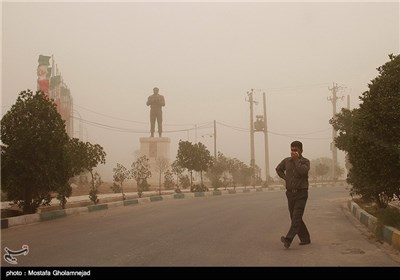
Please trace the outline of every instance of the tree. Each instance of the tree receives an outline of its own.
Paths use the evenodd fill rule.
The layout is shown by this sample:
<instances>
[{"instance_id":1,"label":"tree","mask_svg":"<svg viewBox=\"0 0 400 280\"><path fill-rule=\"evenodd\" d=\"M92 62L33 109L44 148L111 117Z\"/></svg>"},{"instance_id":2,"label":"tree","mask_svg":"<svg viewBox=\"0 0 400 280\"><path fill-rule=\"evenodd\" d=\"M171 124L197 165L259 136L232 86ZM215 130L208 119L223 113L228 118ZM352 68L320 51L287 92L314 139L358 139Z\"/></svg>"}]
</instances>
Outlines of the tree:
<instances>
[{"instance_id":1,"label":"tree","mask_svg":"<svg viewBox=\"0 0 400 280\"><path fill-rule=\"evenodd\" d=\"M262 181L261 174L261 168L256 164L254 165L254 169L253 173L254 171L253 177L254 175L254 181L253 181L255 185L261 185ZM253 187L255 187L254 185Z\"/></svg>"},{"instance_id":2,"label":"tree","mask_svg":"<svg viewBox=\"0 0 400 280\"><path fill-rule=\"evenodd\" d=\"M230 164L229 171L232 175L232 178L234 186L236 186L236 184L241 184L242 186L246 186L250 184L252 178L253 170L253 169L241 161L235 158L230 160Z\"/></svg>"},{"instance_id":3,"label":"tree","mask_svg":"<svg viewBox=\"0 0 400 280\"><path fill-rule=\"evenodd\" d=\"M66 148L68 141L64 123L56 109L56 105L41 92L34 93L30 90L20 92L15 104L11 108L3 117L1 121L1 140L3 144L1 151L2 160L1 167L1 180L2 190L7 192L8 198L13 200L21 206L24 214L35 213L37 208L41 205L49 205L51 198L50 193L61 189L66 186L71 172L68 171L69 165L66 153Z\"/></svg>"},{"instance_id":4,"label":"tree","mask_svg":"<svg viewBox=\"0 0 400 280\"><path fill-rule=\"evenodd\" d=\"M35 213L39 205L49 205L52 193L56 192L61 205L65 209L66 198L70 196L72 191L69 181L72 177L79 174L86 168L97 166L98 156L87 152L87 147L90 143L85 144L77 139L69 139L65 129L65 125L53 101L49 100L43 92L34 93L30 90L20 92L16 102L1 120L1 138L3 144L1 148L2 163L1 168L1 179L2 189L7 192L9 198L15 201L22 209L24 214ZM101 158L105 162L105 152Z\"/></svg>"},{"instance_id":5,"label":"tree","mask_svg":"<svg viewBox=\"0 0 400 280\"><path fill-rule=\"evenodd\" d=\"M192 173L195 168L196 163L195 162L195 157L193 156L195 153L195 148L192 143L188 141L184 141L180 140L179 143L177 155L176 160L177 164L183 168L187 169L189 171L190 175L190 185L191 189L192 187L193 178Z\"/></svg>"},{"instance_id":6,"label":"tree","mask_svg":"<svg viewBox=\"0 0 400 280\"><path fill-rule=\"evenodd\" d=\"M201 184L202 187L203 185L203 171L205 171L212 166L213 162L213 158L211 157L210 152L206 147L205 145L200 142L194 145L195 150L194 159L195 163L194 168L195 171L200 172Z\"/></svg>"},{"instance_id":7,"label":"tree","mask_svg":"<svg viewBox=\"0 0 400 280\"><path fill-rule=\"evenodd\" d=\"M315 181L319 179L321 181L328 180L332 180L332 159L327 157L322 157L320 158L314 159L310 161L310 166L309 177L311 177ZM341 177L344 173L344 169L342 168L338 165L336 165L336 173L338 177Z\"/></svg>"},{"instance_id":8,"label":"tree","mask_svg":"<svg viewBox=\"0 0 400 280\"><path fill-rule=\"evenodd\" d=\"M97 194L98 194L98 189L99 187L103 182L99 173L97 172L95 172L92 177L91 182L92 187L91 188L89 193L89 197L92 202L96 205L99 201Z\"/></svg>"},{"instance_id":9,"label":"tree","mask_svg":"<svg viewBox=\"0 0 400 280\"><path fill-rule=\"evenodd\" d=\"M91 181L90 179L91 188L89 194L90 199L96 204L98 203L97 195L98 191L98 188L102 183L100 175L96 172L93 172L95 167L100 163L105 165L105 161L106 154L103 148L98 144L93 144L89 142L82 142L75 138L70 140L68 148L68 152L70 159L73 163L72 167L75 175L79 174L86 170L91 174Z\"/></svg>"},{"instance_id":10,"label":"tree","mask_svg":"<svg viewBox=\"0 0 400 280\"><path fill-rule=\"evenodd\" d=\"M145 155L140 157L136 160L136 161L132 163L132 174L137 183L138 196L141 197L143 192L149 190L149 185L147 181L148 178L152 176L150 169L149 160Z\"/></svg>"},{"instance_id":11,"label":"tree","mask_svg":"<svg viewBox=\"0 0 400 280\"><path fill-rule=\"evenodd\" d=\"M229 163L227 158L220 152L218 152L218 154L217 159L213 158L213 162L212 166L208 169L206 176L210 179L211 183L215 190L222 186L223 182L221 182L221 177L224 173L224 172L229 170Z\"/></svg>"},{"instance_id":12,"label":"tree","mask_svg":"<svg viewBox=\"0 0 400 280\"><path fill-rule=\"evenodd\" d=\"M126 198L123 189L123 185L124 181L131 178L131 171L126 169L127 168L122 165L123 164L117 163L117 167L113 169L114 174L113 177L114 182L113 183L113 189L117 189L121 191L122 195L122 200L125 200Z\"/></svg>"},{"instance_id":13,"label":"tree","mask_svg":"<svg viewBox=\"0 0 400 280\"><path fill-rule=\"evenodd\" d=\"M322 163L318 163L315 167L315 170L316 176L321 178L321 180L322 182L324 177L327 173L328 175L329 169L330 169L328 165Z\"/></svg>"},{"instance_id":14,"label":"tree","mask_svg":"<svg viewBox=\"0 0 400 280\"><path fill-rule=\"evenodd\" d=\"M106 154L103 149L99 144L92 144L87 142L82 144L83 146L82 153L78 159L83 168L89 171L91 175L91 188L89 196L94 203L97 204L98 200L91 198L96 197L97 199L98 188L101 184L101 178L97 171L95 175L92 170L100 163L105 164L105 158Z\"/></svg>"},{"instance_id":15,"label":"tree","mask_svg":"<svg viewBox=\"0 0 400 280\"><path fill-rule=\"evenodd\" d=\"M64 209L66 208L67 198L69 198L71 196L72 192L72 188L69 182L66 183L66 184L57 190L57 194L56 198L60 201L60 206Z\"/></svg>"},{"instance_id":16,"label":"tree","mask_svg":"<svg viewBox=\"0 0 400 280\"><path fill-rule=\"evenodd\" d=\"M158 173L159 171L159 195L161 195L162 175L162 173L163 173L169 168L169 164L168 159L161 157L157 157L155 163L155 169Z\"/></svg>"},{"instance_id":17,"label":"tree","mask_svg":"<svg viewBox=\"0 0 400 280\"><path fill-rule=\"evenodd\" d=\"M210 154L205 145L201 143L193 144L190 142L181 140L179 143L178 151L176 159L178 165L182 167L187 169L190 173L190 185L192 189L192 174L193 170L199 172L201 176L201 186L203 186L203 181L202 172L207 170L212 164L212 158Z\"/></svg>"},{"instance_id":18,"label":"tree","mask_svg":"<svg viewBox=\"0 0 400 280\"><path fill-rule=\"evenodd\" d=\"M105 158L106 154L103 149L99 144L92 144L88 142L85 143L86 149L86 154L84 154L83 163L84 168L88 170L90 173L93 181L93 168L97 166L99 163L104 164L105 164Z\"/></svg>"},{"instance_id":19,"label":"tree","mask_svg":"<svg viewBox=\"0 0 400 280\"><path fill-rule=\"evenodd\" d=\"M365 198L374 200L380 208L385 208L390 201L400 193L400 151L399 147L400 139L400 56L389 55L389 61L377 69L379 74L368 86L369 90L362 94L360 107L352 110L344 109L329 121L339 133L335 140L336 146L340 149L346 151L351 167L349 171L347 181L352 185L351 194L358 194Z\"/></svg>"},{"instance_id":20,"label":"tree","mask_svg":"<svg viewBox=\"0 0 400 280\"><path fill-rule=\"evenodd\" d=\"M168 190L169 190L173 189L175 184L174 181L173 175L171 171L171 170L168 169L164 174L164 188ZM179 188L177 188L178 190L179 190Z\"/></svg>"},{"instance_id":21,"label":"tree","mask_svg":"<svg viewBox=\"0 0 400 280\"><path fill-rule=\"evenodd\" d=\"M105 164L106 160L106 154L102 146L98 144L93 144L89 142L85 142L79 141L79 139L74 138L69 141L67 148L69 160L71 163L72 174L77 175L83 173L81 172L88 171L91 175L91 187L94 191L96 180L93 172L95 167L99 164Z\"/></svg>"},{"instance_id":22,"label":"tree","mask_svg":"<svg viewBox=\"0 0 400 280\"><path fill-rule=\"evenodd\" d=\"M231 175L231 180L234 187L235 189L237 184L241 184L242 186L246 186L250 183L252 174L253 173L251 167L247 166L244 162L241 161L236 158L227 158L227 169L228 171Z\"/></svg>"},{"instance_id":23,"label":"tree","mask_svg":"<svg viewBox=\"0 0 400 280\"><path fill-rule=\"evenodd\" d=\"M246 165L247 164L244 164L240 166L239 173L239 181L242 185L243 186L248 186L252 182L252 178L254 175L254 168L251 167Z\"/></svg>"},{"instance_id":24,"label":"tree","mask_svg":"<svg viewBox=\"0 0 400 280\"><path fill-rule=\"evenodd\" d=\"M176 175L176 181L177 179L176 186L178 190L179 188L179 179L182 175L185 169L178 164L177 160L175 160L171 165L171 167L172 173Z\"/></svg>"},{"instance_id":25,"label":"tree","mask_svg":"<svg viewBox=\"0 0 400 280\"><path fill-rule=\"evenodd\" d=\"M190 179L188 175L182 175L180 176L179 177L179 185L184 189L188 189L186 188L190 187Z\"/></svg>"}]
</instances>

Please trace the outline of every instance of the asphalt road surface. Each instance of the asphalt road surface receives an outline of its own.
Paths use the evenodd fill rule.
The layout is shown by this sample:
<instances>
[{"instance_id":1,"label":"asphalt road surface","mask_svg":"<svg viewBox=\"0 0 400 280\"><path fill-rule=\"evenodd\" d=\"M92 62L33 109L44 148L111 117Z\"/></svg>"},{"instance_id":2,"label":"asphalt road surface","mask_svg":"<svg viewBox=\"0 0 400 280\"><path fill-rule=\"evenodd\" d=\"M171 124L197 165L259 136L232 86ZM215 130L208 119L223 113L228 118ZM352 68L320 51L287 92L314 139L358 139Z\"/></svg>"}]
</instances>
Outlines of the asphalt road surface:
<instances>
[{"instance_id":1,"label":"asphalt road surface","mask_svg":"<svg viewBox=\"0 0 400 280\"><path fill-rule=\"evenodd\" d=\"M349 213L346 203L349 198L346 187L332 187L310 188L304 219L309 229L312 241L311 245L299 246L297 236L289 249L285 249L280 241L280 236L286 234L289 228L289 216L284 191L258 192L217 196L167 200L104 210L29 225L19 226L1 230L2 255L5 247L14 250L20 250L24 244L29 246L29 254L17 256L18 265L10 265L2 259L1 265L17 267L22 266L71 266L86 267L109 266L160 266L164 267L187 266L258 266L262 267L277 266L400 266L399 252L386 245L379 242Z\"/></svg>"}]
</instances>

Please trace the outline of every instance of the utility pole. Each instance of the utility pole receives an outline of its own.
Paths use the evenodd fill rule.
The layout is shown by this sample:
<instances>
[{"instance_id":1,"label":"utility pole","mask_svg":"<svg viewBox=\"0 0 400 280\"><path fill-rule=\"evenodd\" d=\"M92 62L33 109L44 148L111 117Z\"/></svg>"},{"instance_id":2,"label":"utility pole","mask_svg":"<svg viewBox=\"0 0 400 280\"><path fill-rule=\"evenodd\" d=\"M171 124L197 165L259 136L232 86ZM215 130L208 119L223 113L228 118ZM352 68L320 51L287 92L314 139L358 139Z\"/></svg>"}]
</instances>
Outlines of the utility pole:
<instances>
[{"instance_id":1,"label":"utility pole","mask_svg":"<svg viewBox=\"0 0 400 280\"><path fill-rule=\"evenodd\" d=\"M337 131L333 128L332 129L332 140L331 144L332 158L332 177L333 181L337 181L337 174L336 170L337 162L337 148L334 143L334 140L337 135ZM333 83L333 87L332 88L328 88L328 90L332 91L332 96L329 96L327 99L332 102L333 114L333 118L336 114L336 102L338 99L342 99L342 97L337 97L337 94L339 90L339 86L337 84Z\"/></svg>"},{"instance_id":2,"label":"utility pole","mask_svg":"<svg viewBox=\"0 0 400 280\"><path fill-rule=\"evenodd\" d=\"M268 184L270 175L269 172L269 159L268 140L267 121L266 101L266 94L267 93L263 92L263 98L264 124L264 131L265 149L265 167L266 181L267 186Z\"/></svg>"},{"instance_id":3,"label":"utility pole","mask_svg":"<svg viewBox=\"0 0 400 280\"><path fill-rule=\"evenodd\" d=\"M214 157L216 161L217 159L217 151L216 146L217 140L216 142L217 135L216 124L216 120L214 120L214 136L213 134L214 138Z\"/></svg>"},{"instance_id":4,"label":"utility pole","mask_svg":"<svg viewBox=\"0 0 400 280\"><path fill-rule=\"evenodd\" d=\"M349 174L349 169L350 171L351 165L349 160L349 156L347 152L346 151L345 158L345 167L347 171L347 174ZM350 112L350 95L347 95L347 108Z\"/></svg>"},{"instance_id":5,"label":"utility pole","mask_svg":"<svg viewBox=\"0 0 400 280\"><path fill-rule=\"evenodd\" d=\"M253 113L253 103L258 103L255 101L253 101L253 90L252 88L250 92L247 92L249 99L247 100L250 104L250 158L251 158L250 162L250 166L252 170L252 184L254 187L255 181L254 183L255 160L254 140Z\"/></svg>"},{"instance_id":6,"label":"utility pole","mask_svg":"<svg viewBox=\"0 0 400 280\"><path fill-rule=\"evenodd\" d=\"M347 109L350 110L350 95L347 95Z\"/></svg>"}]
</instances>

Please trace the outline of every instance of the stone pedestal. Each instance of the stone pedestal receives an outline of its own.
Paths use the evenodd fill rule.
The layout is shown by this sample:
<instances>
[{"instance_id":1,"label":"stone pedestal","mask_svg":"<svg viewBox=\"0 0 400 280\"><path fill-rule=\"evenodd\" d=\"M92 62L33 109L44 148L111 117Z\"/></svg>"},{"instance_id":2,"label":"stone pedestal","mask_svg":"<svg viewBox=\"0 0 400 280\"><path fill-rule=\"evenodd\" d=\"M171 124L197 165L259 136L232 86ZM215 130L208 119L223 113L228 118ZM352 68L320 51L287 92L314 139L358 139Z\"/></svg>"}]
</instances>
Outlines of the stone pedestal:
<instances>
[{"instance_id":1,"label":"stone pedestal","mask_svg":"<svg viewBox=\"0 0 400 280\"><path fill-rule=\"evenodd\" d=\"M140 137L140 152L141 156L145 155L149 160L150 168L152 175L151 179L150 177L147 183L151 184L151 189L158 188L159 180L159 173L156 169L156 158L165 158L171 165L170 150L170 138L166 137ZM163 177L162 180L163 183Z\"/></svg>"}]
</instances>

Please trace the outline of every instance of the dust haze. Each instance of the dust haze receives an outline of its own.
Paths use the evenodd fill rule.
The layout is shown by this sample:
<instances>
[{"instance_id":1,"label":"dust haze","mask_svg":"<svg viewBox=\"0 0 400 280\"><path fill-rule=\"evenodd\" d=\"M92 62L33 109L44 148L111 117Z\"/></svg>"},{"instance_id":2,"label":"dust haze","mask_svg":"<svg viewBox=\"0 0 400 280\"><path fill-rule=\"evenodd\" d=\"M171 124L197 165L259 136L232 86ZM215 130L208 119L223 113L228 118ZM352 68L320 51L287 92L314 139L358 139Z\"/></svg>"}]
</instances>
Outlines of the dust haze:
<instances>
[{"instance_id":1,"label":"dust haze","mask_svg":"<svg viewBox=\"0 0 400 280\"><path fill-rule=\"evenodd\" d=\"M252 3L240 2L197 3L193 2L125 2L116 3L94 2L2 2L2 116L14 104L20 91L27 89L36 90L38 55L53 55L64 81L70 88L74 103L74 136L101 145L107 153L106 164L97 168L105 181L112 181L112 170L118 162L129 168L140 145L139 138L150 136L149 108L145 102L155 86L165 98L166 105L163 109L163 136L171 138L171 159L175 159L179 140L204 143L214 154L214 119L217 124L217 151L250 164L249 104L246 100L248 92L253 89L255 101L254 116L263 114L263 92L267 97L267 110L270 175L275 176L274 169L281 159L289 155L289 143L296 139L303 142L304 156L311 159L330 156L332 104L327 98L333 94L329 90L336 82L341 88L337 95L345 98L337 102L337 111L347 106L346 98L350 95L350 108L358 107L359 97L366 90L369 82L378 75L376 68L388 61L388 54L399 54L399 2L357 2L256 2ZM264 172L264 134L257 132L255 136L256 163ZM344 168L344 155L339 151L339 165Z\"/></svg>"}]
</instances>

